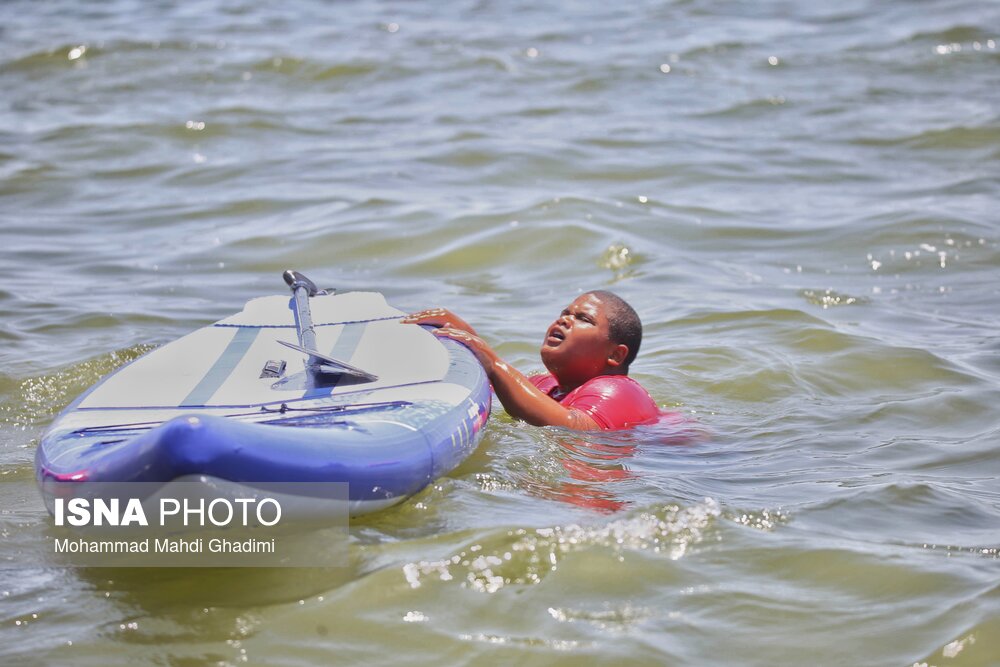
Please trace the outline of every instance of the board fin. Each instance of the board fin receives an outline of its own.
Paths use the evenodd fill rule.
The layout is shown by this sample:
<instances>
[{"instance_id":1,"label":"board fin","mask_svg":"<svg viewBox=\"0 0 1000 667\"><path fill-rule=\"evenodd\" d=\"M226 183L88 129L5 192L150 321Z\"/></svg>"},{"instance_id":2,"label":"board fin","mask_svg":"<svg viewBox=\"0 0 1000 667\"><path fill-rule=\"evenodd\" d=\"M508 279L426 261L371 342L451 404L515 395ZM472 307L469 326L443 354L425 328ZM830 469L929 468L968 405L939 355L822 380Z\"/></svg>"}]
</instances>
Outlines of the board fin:
<instances>
[{"instance_id":1,"label":"board fin","mask_svg":"<svg viewBox=\"0 0 1000 667\"><path fill-rule=\"evenodd\" d=\"M305 347L284 341L276 341L287 347L307 355L310 359L315 361L318 368L321 373L331 375L346 375L369 381L374 381L378 380L378 376L324 354L316 350L309 349Z\"/></svg>"}]
</instances>

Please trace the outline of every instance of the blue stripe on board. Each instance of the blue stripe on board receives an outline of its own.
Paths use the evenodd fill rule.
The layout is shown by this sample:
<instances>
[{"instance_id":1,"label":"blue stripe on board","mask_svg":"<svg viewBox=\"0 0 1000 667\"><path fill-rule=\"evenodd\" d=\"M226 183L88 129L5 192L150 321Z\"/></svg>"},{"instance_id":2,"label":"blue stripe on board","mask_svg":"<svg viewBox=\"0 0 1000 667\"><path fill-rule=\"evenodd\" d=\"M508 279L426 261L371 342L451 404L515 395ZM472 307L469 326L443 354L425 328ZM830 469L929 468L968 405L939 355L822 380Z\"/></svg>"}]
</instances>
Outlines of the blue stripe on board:
<instances>
[{"instance_id":1,"label":"blue stripe on board","mask_svg":"<svg viewBox=\"0 0 1000 667\"><path fill-rule=\"evenodd\" d=\"M367 327L367 322L346 325L328 355L336 359L349 363L354 355ZM329 385L322 387L316 387L307 391L304 395L304 400L329 396L337 385L339 381L335 381Z\"/></svg>"},{"instance_id":2,"label":"blue stripe on board","mask_svg":"<svg viewBox=\"0 0 1000 667\"><path fill-rule=\"evenodd\" d=\"M479 368L479 362L470 355L458 355L454 351L450 352L451 366L445 377L440 380L428 380L381 386L377 391L424 385L431 385L443 382L455 384L471 390L476 380L475 369ZM304 396L296 399L285 398L257 403L243 404L201 405L185 405L183 409L247 409L265 406L277 406L283 403L291 405L309 399ZM145 406L115 406L81 407L74 409L78 412L132 411L154 411L175 410L179 406L171 405L149 405ZM357 389L340 393L337 397L347 403L350 396L367 394L373 391L369 386L359 385ZM440 340L446 348L465 348L460 343L447 339Z\"/></svg>"},{"instance_id":3,"label":"blue stripe on board","mask_svg":"<svg viewBox=\"0 0 1000 667\"><path fill-rule=\"evenodd\" d=\"M259 328L239 328L229 344L213 365L197 385L177 407L192 407L206 404L212 396L222 385L242 359L260 332Z\"/></svg>"}]
</instances>

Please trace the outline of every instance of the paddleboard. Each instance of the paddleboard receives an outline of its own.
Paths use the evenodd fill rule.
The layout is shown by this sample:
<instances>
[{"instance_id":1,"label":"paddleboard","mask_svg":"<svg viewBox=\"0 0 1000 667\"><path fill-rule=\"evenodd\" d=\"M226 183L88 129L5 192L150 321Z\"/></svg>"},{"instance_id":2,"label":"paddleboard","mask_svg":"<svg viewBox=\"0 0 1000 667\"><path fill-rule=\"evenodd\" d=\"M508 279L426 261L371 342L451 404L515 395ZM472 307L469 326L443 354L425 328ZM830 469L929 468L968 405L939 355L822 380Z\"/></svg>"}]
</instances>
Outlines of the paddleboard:
<instances>
[{"instance_id":1,"label":"paddleboard","mask_svg":"<svg viewBox=\"0 0 1000 667\"><path fill-rule=\"evenodd\" d=\"M436 338L426 327L399 323L404 314L375 292L351 292L342 294L309 296L305 314L297 300L305 294L268 296L251 300L240 312L158 348L108 376L77 399L57 417L37 448L36 477L47 498L59 493L59 488L81 482L165 482L197 479L252 487L254 482L348 482L351 515L381 510L414 494L461 463L477 446L491 409L491 390L482 368L469 350L453 340ZM308 314L311 336L303 337L303 320Z\"/></svg>"}]
</instances>

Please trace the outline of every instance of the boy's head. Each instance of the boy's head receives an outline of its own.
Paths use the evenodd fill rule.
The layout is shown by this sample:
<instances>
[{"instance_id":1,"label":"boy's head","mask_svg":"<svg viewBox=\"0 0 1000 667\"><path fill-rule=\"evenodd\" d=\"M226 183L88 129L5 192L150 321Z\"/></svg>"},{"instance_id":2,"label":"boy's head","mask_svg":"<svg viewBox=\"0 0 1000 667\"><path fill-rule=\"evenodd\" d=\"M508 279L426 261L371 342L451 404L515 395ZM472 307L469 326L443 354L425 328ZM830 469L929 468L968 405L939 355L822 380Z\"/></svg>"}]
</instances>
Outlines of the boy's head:
<instances>
[{"instance_id":1,"label":"boy's head","mask_svg":"<svg viewBox=\"0 0 1000 667\"><path fill-rule=\"evenodd\" d=\"M544 364L562 386L577 386L598 375L626 374L640 347L642 334L641 322L637 314L627 302L611 292L600 290L586 293L574 300L548 329L541 348L541 356Z\"/></svg>"}]
</instances>

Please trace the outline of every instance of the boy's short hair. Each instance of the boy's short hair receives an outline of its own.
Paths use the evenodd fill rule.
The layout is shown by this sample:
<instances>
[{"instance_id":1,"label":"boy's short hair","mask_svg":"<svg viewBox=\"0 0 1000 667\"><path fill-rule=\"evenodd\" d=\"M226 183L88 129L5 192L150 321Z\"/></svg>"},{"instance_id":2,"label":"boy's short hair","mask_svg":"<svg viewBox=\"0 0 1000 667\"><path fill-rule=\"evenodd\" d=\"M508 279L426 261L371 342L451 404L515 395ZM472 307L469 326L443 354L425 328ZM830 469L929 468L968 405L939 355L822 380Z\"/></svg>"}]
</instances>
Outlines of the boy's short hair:
<instances>
[{"instance_id":1,"label":"boy's short hair","mask_svg":"<svg viewBox=\"0 0 1000 667\"><path fill-rule=\"evenodd\" d=\"M609 336L613 343L626 345L628 349L628 354L622 364L623 370L628 371L630 365L637 356L642 340L642 326L640 318L634 309L624 300L613 292L602 290L596 290L588 293L595 295L608 305Z\"/></svg>"}]
</instances>

